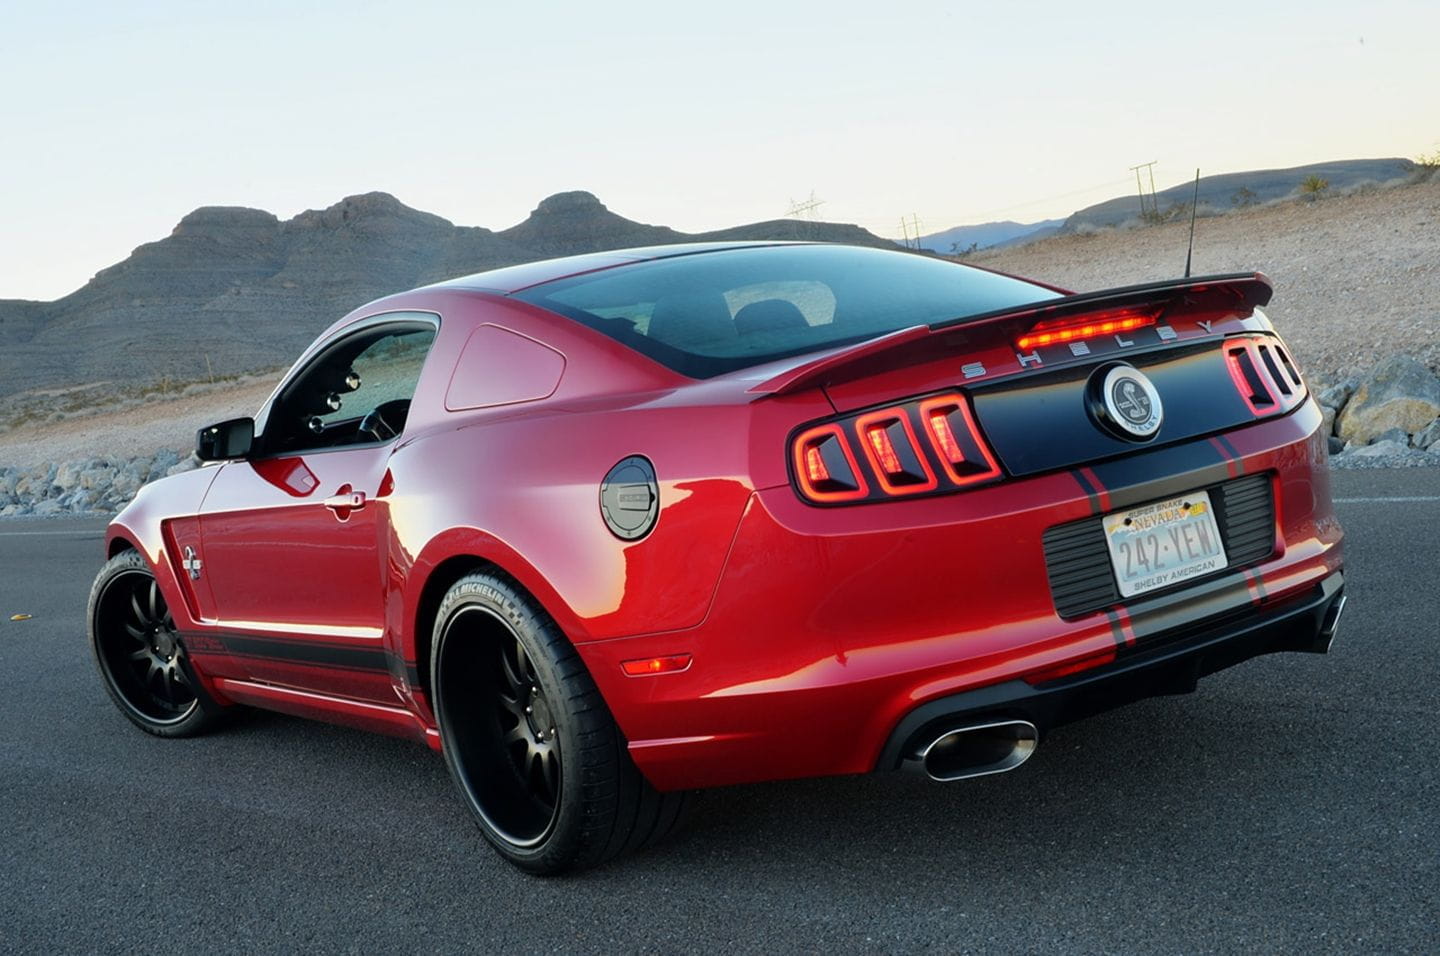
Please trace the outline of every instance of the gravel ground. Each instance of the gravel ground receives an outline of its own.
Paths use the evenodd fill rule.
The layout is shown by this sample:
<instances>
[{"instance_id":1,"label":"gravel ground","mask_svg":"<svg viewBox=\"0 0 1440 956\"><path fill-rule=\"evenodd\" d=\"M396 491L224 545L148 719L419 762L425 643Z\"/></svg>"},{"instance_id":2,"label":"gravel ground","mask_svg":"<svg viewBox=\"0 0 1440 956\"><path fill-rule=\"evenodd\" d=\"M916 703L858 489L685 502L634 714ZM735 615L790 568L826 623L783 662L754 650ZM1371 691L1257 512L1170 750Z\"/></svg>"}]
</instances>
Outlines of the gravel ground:
<instances>
[{"instance_id":1,"label":"gravel ground","mask_svg":"<svg viewBox=\"0 0 1440 956\"><path fill-rule=\"evenodd\" d=\"M80 414L59 422L28 424L0 433L0 466L28 468L47 463L80 460L99 454L119 455L127 458L153 454L163 449L189 450L194 448L196 429L229 418L255 414L279 380L269 378L215 388L198 395L155 400L133 407Z\"/></svg>"}]
</instances>

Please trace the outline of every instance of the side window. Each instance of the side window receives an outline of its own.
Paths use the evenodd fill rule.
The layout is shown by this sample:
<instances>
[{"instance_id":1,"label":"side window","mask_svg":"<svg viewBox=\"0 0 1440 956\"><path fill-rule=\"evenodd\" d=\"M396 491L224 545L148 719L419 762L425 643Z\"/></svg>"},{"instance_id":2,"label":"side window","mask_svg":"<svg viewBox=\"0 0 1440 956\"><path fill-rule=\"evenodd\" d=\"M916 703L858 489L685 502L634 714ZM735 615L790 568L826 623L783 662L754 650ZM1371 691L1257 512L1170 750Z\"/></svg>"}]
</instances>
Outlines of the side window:
<instances>
[{"instance_id":1,"label":"side window","mask_svg":"<svg viewBox=\"0 0 1440 956\"><path fill-rule=\"evenodd\" d=\"M287 384L268 414L262 439L264 453L268 454L378 443L392 440L404 430L410 404L436 330L431 323L406 322L376 327L348 335L327 348Z\"/></svg>"}]
</instances>

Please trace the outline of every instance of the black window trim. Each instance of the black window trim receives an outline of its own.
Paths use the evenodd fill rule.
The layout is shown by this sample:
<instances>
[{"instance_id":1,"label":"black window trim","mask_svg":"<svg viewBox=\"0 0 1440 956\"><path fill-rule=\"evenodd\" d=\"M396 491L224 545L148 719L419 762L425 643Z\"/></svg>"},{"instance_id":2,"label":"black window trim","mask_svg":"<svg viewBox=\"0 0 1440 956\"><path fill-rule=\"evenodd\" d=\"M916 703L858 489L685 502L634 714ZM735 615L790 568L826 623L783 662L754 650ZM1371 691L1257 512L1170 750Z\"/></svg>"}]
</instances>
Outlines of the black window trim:
<instances>
[{"instance_id":1,"label":"black window trim","mask_svg":"<svg viewBox=\"0 0 1440 956\"><path fill-rule=\"evenodd\" d=\"M269 417L276 405L284 399L292 387L303 375L345 341L356 335L393 325L397 328L432 329L438 334L443 319L437 311L419 309L396 309L363 317L335 331L332 335L311 345L292 366L255 415L255 444L261 451L247 460L260 461L286 457L308 456L384 446L398 442L404 437L404 429L389 441L355 443L329 447L303 448L271 452L265 449L264 430L269 425ZM433 340L421 369L421 379L435 349Z\"/></svg>"}]
</instances>

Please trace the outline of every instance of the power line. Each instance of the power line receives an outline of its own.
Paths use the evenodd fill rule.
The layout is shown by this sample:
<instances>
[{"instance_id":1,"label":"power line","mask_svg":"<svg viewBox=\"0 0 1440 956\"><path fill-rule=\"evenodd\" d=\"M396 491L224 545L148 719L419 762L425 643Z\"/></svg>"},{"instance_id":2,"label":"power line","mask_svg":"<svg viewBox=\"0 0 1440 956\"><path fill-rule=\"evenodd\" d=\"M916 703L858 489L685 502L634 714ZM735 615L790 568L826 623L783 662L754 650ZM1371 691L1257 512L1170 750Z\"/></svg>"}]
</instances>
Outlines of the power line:
<instances>
[{"instance_id":1,"label":"power line","mask_svg":"<svg viewBox=\"0 0 1440 956\"><path fill-rule=\"evenodd\" d=\"M786 214L787 218L814 219L814 212L826 202L822 199L818 199L812 189L807 200L797 201L790 199L789 208Z\"/></svg>"}]
</instances>

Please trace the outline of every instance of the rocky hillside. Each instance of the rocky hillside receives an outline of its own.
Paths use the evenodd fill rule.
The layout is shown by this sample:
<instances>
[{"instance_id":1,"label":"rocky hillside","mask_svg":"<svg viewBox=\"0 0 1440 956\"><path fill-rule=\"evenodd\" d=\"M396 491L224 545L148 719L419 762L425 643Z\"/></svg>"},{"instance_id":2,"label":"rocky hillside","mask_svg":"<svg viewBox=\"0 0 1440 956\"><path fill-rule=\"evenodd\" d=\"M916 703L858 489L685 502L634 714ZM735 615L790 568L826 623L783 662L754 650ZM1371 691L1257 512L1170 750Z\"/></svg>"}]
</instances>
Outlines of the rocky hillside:
<instances>
[{"instance_id":1,"label":"rocky hillside","mask_svg":"<svg viewBox=\"0 0 1440 956\"><path fill-rule=\"evenodd\" d=\"M568 192L545 198L524 222L503 231L458 226L438 216L412 209L386 193L351 196L324 210L309 210L285 221L258 209L206 206L185 216L168 237L139 247L124 261L100 272L80 290L52 303L0 300L0 399L19 393L98 382L134 385L164 381L191 381L285 364L335 318L373 298L433 281L537 259L631 246L709 239L817 239L885 246L893 244L855 226L779 220L696 235L631 221L610 211L590 192Z\"/></svg>"},{"instance_id":2,"label":"rocky hillside","mask_svg":"<svg viewBox=\"0 0 1440 956\"><path fill-rule=\"evenodd\" d=\"M1340 160L1283 169L1256 170L1200 177L1197 197L1194 181L1187 182L1156 192L1154 198L1158 215L1187 214L1193 197L1202 215L1208 210L1223 211L1285 198L1295 194L1301 182L1312 176L1325 180L1332 195L1365 184L1387 183L1413 175L1417 166L1406 158ZM1083 228L1114 226L1140 217L1139 196L1131 193L1080 209L1065 219L1061 232L1074 232ZM1150 200L1147 181L1146 198Z\"/></svg>"}]
</instances>

